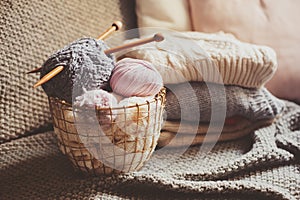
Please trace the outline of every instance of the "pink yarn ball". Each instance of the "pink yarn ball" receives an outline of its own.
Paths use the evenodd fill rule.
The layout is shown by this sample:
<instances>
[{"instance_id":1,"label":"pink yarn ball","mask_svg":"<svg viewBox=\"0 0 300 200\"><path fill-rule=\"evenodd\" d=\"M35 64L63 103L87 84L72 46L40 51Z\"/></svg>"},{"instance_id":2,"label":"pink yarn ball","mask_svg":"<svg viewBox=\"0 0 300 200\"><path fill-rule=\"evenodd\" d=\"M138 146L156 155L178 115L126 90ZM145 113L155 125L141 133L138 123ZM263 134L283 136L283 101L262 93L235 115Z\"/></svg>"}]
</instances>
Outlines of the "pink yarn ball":
<instances>
[{"instance_id":1,"label":"pink yarn ball","mask_svg":"<svg viewBox=\"0 0 300 200\"><path fill-rule=\"evenodd\" d=\"M129 58L125 58L117 62L112 74L110 82L111 87L114 92L126 97L137 96L153 96L159 92L163 85L163 81L161 75L151 63L143 60Z\"/></svg>"}]
</instances>

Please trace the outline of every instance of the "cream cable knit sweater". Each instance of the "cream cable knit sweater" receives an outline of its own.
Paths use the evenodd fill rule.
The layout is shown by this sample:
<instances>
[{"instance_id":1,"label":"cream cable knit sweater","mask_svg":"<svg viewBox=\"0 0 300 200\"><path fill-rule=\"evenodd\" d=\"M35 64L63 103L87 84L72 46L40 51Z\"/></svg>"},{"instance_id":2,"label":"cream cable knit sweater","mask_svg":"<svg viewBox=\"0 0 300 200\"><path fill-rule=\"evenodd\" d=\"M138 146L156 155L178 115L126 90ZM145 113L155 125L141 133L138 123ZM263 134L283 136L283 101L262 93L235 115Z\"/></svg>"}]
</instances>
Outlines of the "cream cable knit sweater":
<instances>
[{"instance_id":1,"label":"cream cable knit sweater","mask_svg":"<svg viewBox=\"0 0 300 200\"><path fill-rule=\"evenodd\" d=\"M165 41L159 43L140 46L125 54L125 56L135 58L147 60L155 65L162 76L165 84L171 84L189 81L203 81L242 86L252 88L258 88L265 84L273 75L277 67L276 53L272 49L268 47L245 43L238 40L232 35L221 32L213 34L208 34L196 32L171 33L164 33Z\"/></svg>"}]
</instances>

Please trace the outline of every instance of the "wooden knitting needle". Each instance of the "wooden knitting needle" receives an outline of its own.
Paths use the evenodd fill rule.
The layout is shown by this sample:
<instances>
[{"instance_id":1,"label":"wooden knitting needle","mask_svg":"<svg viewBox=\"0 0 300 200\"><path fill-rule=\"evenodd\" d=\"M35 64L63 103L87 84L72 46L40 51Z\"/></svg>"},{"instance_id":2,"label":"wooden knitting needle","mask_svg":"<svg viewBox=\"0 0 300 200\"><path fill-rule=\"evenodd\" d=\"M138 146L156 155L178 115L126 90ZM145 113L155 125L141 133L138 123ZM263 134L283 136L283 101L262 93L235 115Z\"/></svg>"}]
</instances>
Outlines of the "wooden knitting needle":
<instances>
[{"instance_id":1,"label":"wooden knitting needle","mask_svg":"<svg viewBox=\"0 0 300 200\"><path fill-rule=\"evenodd\" d=\"M99 36L97 40L103 40L113 33L115 31L117 31L121 29L123 25L121 21L115 21L111 26L110 28L109 28L103 33ZM40 72L40 71L42 67L38 67L38 68L32 70L26 73L28 74L32 73L36 73Z\"/></svg>"},{"instance_id":2,"label":"wooden knitting needle","mask_svg":"<svg viewBox=\"0 0 300 200\"><path fill-rule=\"evenodd\" d=\"M36 73L41 72L39 71L43 68L41 67L37 67L39 68L36 68L26 73L28 74L32 73Z\"/></svg>"},{"instance_id":3,"label":"wooden knitting needle","mask_svg":"<svg viewBox=\"0 0 300 200\"><path fill-rule=\"evenodd\" d=\"M109 28L103 33L99 36L97 40L103 40L113 33L115 31L117 31L121 29L123 25L122 22L118 21L115 21L111 26L110 28Z\"/></svg>"},{"instance_id":4,"label":"wooden knitting needle","mask_svg":"<svg viewBox=\"0 0 300 200\"><path fill-rule=\"evenodd\" d=\"M36 68L26 73L28 74L32 73L36 73L40 72L40 71L42 67L37 67L39 68Z\"/></svg>"},{"instance_id":5,"label":"wooden knitting needle","mask_svg":"<svg viewBox=\"0 0 300 200\"><path fill-rule=\"evenodd\" d=\"M158 42L163 41L164 39L163 35L159 33L158 33L153 36L153 37L141 39L131 43L125 44L120 46L105 50L104 53L107 55L113 53L130 48L137 46L138 46L155 41Z\"/></svg>"},{"instance_id":6,"label":"wooden knitting needle","mask_svg":"<svg viewBox=\"0 0 300 200\"><path fill-rule=\"evenodd\" d=\"M64 69L64 66L59 66L57 67L41 78L34 86L34 88L35 88L43 84L44 83L45 83L51 79L59 73Z\"/></svg>"},{"instance_id":7,"label":"wooden knitting needle","mask_svg":"<svg viewBox=\"0 0 300 200\"><path fill-rule=\"evenodd\" d=\"M152 42L156 41L157 42L163 41L164 39L163 35L159 33L158 33L153 36L153 37L141 39L131 43L125 44L120 46L105 50L104 53L107 55L113 53L130 48ZM34 85L34 89L35 88L45 83L55 76L63 70L63 66L58 66L43 77ZM58 68L60 69L57 69Z\"/></svg>"}]
</instances>

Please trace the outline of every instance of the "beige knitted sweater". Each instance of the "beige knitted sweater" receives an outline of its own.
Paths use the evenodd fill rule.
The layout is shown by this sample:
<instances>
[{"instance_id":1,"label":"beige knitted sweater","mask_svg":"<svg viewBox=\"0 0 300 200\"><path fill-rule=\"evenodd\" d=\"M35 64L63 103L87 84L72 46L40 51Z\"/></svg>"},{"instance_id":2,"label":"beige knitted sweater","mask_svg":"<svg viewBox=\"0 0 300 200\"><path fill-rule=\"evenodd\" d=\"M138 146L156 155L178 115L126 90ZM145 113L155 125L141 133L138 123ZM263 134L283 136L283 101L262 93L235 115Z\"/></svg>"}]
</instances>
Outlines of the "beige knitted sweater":
<instances>
[{"instance_id":1,"label":"beige knitted sweater","mask_svg":"<svg viewBox=\"0 0 300 200\"><path fill-rule=\"evenodd\" d=\"M146 60L154 64L162 76L165 84L171 84L192 81L204 81L216 83L221 83L242 86L252 88L258 88L265 84L273 75L277 68L277 62L275 50L265 46L260 46L239 41L232 35L221 32L213 34L209 34L197 32L186 32L180 33L176 32L164 32L165 41L154 44L152 43L135 48L126 53L126 57L136 58Z\"/></svg>"}]
</instances>

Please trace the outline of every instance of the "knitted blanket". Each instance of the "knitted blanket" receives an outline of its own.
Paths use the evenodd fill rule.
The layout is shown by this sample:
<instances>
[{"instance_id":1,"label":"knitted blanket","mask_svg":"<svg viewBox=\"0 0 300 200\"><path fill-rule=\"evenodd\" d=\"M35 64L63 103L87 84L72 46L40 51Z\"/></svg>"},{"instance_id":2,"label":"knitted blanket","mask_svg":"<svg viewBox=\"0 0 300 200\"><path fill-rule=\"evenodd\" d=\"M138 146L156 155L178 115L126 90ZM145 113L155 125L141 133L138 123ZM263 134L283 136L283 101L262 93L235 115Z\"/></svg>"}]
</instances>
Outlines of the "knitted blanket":
<instances>
[{"instance_id":1,"label":"knitted blanket","mask_svg":"<svg viewBox=\"0 0 300 200\"><path fill-rule=\"evenodd\" d=\"M213 149L209 150L210 146L195 146L186 150L165 148L157 150L145 166L138 172L104 177L86 177L73 172L69 161L59 151L56 145L56 141L51 132L36 135L19 139L0 145L0 199L84 199L125 199L132 198L155 199L240 199L300 199L299 161L300 145L300 106L285 101L287 107L281 117L271 125L257 130L251 135L235 141L225 142L216 144Z\"/></svg>"}]
</instances>

